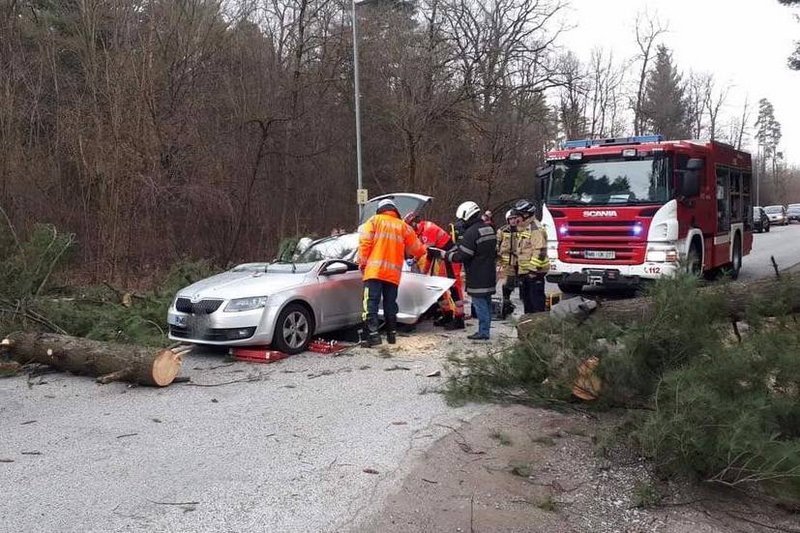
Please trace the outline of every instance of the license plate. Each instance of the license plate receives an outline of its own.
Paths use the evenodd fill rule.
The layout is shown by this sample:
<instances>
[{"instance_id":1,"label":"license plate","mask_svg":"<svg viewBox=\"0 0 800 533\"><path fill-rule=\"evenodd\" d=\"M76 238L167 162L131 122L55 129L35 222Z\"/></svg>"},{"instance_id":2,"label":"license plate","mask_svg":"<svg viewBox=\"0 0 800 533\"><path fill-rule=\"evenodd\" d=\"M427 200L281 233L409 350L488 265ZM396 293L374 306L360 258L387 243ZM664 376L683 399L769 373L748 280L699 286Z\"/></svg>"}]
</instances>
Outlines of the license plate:
<instances>
[{"instance_id":1,"label":"license plate","mask_svg":"<svg viewBox=\"0 0 800 533\"><path fill-rule=\"evenodd\" d=\"M615 259L615 251L600 251L588 250L584 252L584 257L588 259Z\"/></svg>"},{"instance_id":2,"label":"license plate","mask_svg":"<svg viewBox=\"0 0 800 533\"><path fill-rule=\"evenodd\" d=\"M168 323L173 326L184 327L187 325L187 316L181 315L169 315L168 319Z\"/></svg>"}]
</instances>

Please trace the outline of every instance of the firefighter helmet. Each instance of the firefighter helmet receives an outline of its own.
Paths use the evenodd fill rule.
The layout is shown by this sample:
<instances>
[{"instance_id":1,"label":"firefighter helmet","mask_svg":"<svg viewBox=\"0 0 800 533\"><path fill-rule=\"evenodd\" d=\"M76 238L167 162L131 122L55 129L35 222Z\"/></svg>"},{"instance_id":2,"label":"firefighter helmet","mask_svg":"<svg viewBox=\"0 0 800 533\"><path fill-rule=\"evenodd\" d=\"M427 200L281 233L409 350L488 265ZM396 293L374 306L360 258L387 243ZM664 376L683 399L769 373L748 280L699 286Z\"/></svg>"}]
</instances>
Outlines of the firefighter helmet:
<instances>
[{"instance_id":1,"label":"firefighter helmet","mask_svg":"<svg viewBox=\"0 0 800 533\"><path fill-rule=\"evenodd\" d=\"M480 214L481 211L479 207L475 202L471 201L467 201L459 205L456 211L456 217L461 220L468 221L474 217Z\"/></svg>"}]
</instances>

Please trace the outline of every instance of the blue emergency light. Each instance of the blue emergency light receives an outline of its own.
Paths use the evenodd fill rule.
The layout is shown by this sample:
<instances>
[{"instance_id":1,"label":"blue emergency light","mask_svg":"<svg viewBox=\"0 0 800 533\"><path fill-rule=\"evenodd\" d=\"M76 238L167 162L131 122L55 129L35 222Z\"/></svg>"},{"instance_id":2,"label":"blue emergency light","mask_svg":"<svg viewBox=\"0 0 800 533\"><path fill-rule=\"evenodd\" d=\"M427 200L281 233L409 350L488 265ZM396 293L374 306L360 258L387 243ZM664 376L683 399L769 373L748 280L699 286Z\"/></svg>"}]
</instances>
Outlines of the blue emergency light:
<instances>
[{"instance_id":1,"label":"blue emergency light","mask_svg":"<svg viewBox=\"0 0 800 533\"><path fill-rule=\"evenodd\" d=\"M594 139L570 140L562 142L562 149L588 148L594 146L610 146L617 145L638 144L662 142L664 140L663 136L659 134L653 135L646 135L618 138Z\"/></svg>"}]
</instances>

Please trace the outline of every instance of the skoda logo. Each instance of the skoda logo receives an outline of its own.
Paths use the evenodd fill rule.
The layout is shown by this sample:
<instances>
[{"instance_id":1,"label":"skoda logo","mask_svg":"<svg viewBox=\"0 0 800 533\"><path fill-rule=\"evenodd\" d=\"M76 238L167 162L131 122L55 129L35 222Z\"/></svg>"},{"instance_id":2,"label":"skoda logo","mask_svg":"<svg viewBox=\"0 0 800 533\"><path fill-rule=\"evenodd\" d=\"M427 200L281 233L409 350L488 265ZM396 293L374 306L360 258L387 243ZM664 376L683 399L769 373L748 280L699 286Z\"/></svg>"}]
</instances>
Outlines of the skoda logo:
<instances>
[{"instance_id":1,"label":"skoda logo","mask_svg":"<svg viewBox=\"0 0 800 533\"><path fill-rule=\"evenodd\" d=\"M191 296L191 301L192 303L196 303L200 301L201 299L201 298L200 294L195 294Z\"/></svg>"},{"instance_id":2,"label":"skoda logo","mask_svg":"<svg viewBox=\"0 0 800 533\"><path fill-rule=\"evenodd\" d=\"M583 217L617 217L617 210L587 210L583 212Z\"/></svg>"}]
</instances>

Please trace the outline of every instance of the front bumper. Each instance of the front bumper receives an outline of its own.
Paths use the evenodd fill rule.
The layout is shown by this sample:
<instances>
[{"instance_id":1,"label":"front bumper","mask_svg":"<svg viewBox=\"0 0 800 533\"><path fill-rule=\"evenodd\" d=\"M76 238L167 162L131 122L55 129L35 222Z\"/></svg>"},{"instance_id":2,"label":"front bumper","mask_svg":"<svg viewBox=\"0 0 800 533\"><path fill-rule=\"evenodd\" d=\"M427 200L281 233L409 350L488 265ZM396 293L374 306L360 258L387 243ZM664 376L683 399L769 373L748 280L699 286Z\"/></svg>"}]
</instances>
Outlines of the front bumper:
<instances>
[{"instance_id":1,"label":"front bumper","mask_svg":"<svg viewBox=\"0 0 800 533\"><path fill-rule=\"evenodd\" d=\"M634 288L639 287L644 283L666 276L674 275L678 270L678 265L674 263L649 262L636 265L605 265L570 263L559 261L552 261L551 269L546 278L548 282L595 286L610 288Z\"/></svg>"},{"instance_id":2,"label":"front bumper","mask_svg":"<svg viewBox=\"0 0 800 533\"><path fill-rule=\"evenodd\" d=\"M177 311L173 306L168 310L169 339L189 343L228 346L257 345L266 345L272 342L275 321L278 313L278 308L270 307L235 313L225 313L221 309L211 314L190 314Z\"/></svg>"}]
</instances>

